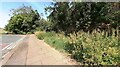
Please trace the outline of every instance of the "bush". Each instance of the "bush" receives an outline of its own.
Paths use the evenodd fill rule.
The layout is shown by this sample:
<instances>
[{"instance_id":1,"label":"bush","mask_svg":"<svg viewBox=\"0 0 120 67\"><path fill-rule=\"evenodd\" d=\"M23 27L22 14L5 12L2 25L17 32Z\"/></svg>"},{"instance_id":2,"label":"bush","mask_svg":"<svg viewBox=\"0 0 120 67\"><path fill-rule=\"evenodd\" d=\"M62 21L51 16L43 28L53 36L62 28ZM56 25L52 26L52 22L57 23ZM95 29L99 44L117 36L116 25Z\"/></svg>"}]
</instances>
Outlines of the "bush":
<instances>
[{"instance_id":1,"label":"bush","mask_svg":"<svg viewBox=\"0 0 120 67\"><path fill-rule=\"evenodd\" d=\"M46 33L43 31L37 31L39 32L35 32L35 36L36 35L38 39L43 40L45 36L44 34Z\"/></svg>"},{"instance_id":2,"label":"bush","mask_svg":"<svg viewBox=\"0 0 120 67\"><path fill-rule=\"evenodd\" d=\"M72 54L73 58L80 62L82 62L84 64L100 64L104 65L111 64L119 64L120 60L120 51L119 53L120 49L119 49L120 47L118 41L118 37L113 36L107 37L101 35L97 33L94 37L94 35L91 35L86 33L83 33L79 34L79 36L73 35L75 34L70 35L69 42L67 46L66 44L66 50L70 53Z\"/></svg>"},{"instance_id":3,"label":"bush","mask_svg":"<svg viewBox=\"0 0 120 67\"><path fill-rule=\"evenodd\" d=\"M38 38L38 39L42 40L46 38L47 37L52 37L56 35L55 32L49 32L41 31L37 31L39 32L35 32L35 34Z\"/></svg>"}]
</instances>

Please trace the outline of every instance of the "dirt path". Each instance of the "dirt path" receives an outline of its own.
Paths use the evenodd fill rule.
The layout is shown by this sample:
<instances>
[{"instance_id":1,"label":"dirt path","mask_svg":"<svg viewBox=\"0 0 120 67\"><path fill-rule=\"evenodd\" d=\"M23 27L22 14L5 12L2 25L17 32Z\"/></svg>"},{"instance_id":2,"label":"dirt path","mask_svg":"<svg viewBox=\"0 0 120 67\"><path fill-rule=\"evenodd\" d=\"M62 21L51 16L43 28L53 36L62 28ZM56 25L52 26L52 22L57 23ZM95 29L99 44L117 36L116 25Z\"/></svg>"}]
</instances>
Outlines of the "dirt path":
<instances>
[{"instance_id":1,"label":"dirt path","mask_svg":"<svg viewBox=\"0 0 120 67\"><path fill-rule=\"evenodd\" d=\"M43 42L45 41L39 40L34 36L36 35L30 35L30 37L28 39L24 40L25 42L24 41L20 47L19 45L19 48L11 57L6 64L7 65L71 65L75 64L74 62L70 62L70 58L69 60L68 58L64 56L56 50L45 43Z\"/></svg>"}]
</instances>

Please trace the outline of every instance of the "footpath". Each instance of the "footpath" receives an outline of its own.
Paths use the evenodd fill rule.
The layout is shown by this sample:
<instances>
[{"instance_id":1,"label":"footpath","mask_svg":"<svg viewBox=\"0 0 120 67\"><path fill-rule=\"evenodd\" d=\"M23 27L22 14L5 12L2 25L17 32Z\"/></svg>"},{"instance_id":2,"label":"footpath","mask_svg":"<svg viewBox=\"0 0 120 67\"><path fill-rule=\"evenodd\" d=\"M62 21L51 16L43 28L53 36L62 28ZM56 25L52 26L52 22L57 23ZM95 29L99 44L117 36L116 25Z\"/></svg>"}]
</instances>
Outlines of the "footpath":
<instances>
[{"instance_id":1,"label":"footpath","mask_svg":"<svg viewBox=\"0 0 120 67\"><path fill-rule=\"evenodd\" d=\"M71 59L61 53L50 46L48 45L42 40L37 39L35 35L29 35L31 36L27 36L23 41L24 42L20 44L19 47L15 52L9 59L5 65L76 65L76 63L72 61L71 60Z\"/></svg>"}]
</instances>

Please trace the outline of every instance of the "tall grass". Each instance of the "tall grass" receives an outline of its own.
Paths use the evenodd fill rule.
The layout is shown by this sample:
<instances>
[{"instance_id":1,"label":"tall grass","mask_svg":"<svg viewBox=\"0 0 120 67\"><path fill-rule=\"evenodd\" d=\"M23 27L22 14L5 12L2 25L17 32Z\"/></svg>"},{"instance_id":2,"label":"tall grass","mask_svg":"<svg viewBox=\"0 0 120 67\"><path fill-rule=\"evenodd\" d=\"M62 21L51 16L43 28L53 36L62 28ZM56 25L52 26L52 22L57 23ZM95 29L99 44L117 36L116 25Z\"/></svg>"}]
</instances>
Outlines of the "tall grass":
<instances>
[{"instance_id":1,"label":"tall grass","mask_svg":"<svg viewBox=\"0 0 120 67\"><path fill-rule=\"evenodd\" d=\"M50 32L38 31L39 32L35 32L35 35L39 38L37 39L43 40L48 44L58 50L62 52L65 52L64 47L65 49L65 45L67 45L68 41L68 40L65 36L61 34L57 34L54 32Z\"/></svg>"},{"instance_id":2,"label":"tall grass","mask_svg":"<svg viewBox=\"0 0 120 67\"><path fill-rule=\"evenodd\" d=\"M97 65L101 64L103 65L118 64L120 63L120 42L118 38L118 36L112 35L113 36L108 36L108 37L103 35L103 33L96 33L90 34L83 32L78 32L77 34L73 33L75 34L71 34L69 35L71 36L67 37L62 34L47 32L43 32L45 33L41 33L37 34L38 38L40 39L44 39L46 43L47 43L59 50L63 50L70 53L72 58L76 59L79 62L85 64L90 64Z\"/></svg>"}]
</instances>

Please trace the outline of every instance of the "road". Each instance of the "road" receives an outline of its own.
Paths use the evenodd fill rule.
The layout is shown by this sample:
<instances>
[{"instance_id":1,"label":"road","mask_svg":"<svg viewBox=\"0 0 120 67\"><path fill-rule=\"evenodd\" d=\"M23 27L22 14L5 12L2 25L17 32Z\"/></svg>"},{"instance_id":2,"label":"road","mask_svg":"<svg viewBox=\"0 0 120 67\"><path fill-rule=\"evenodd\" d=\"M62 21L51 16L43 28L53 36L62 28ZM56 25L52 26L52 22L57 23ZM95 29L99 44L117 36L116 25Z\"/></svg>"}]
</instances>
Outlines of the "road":
<instances>
[{"instance_id":1,"label":"road","mask_svg":"<svg viewBox=\"0 0 120 67\"><path fill-rule=\"evenodd\" d=\"M70 57L67 56L61 53L53 48L47 44L42 40L37 39L35 35L33 34L31 35L3 35L1 39L2 39L2 43L0 43L2 46L2 53L4 56L0 62L2 62L2 65L75 65L76 63L71 60ZM16 45L15 48L11 49L12 50L6 49L5 50L6 46L8 49L10 47L7 47L8 45L12 46L14 44Z\"/></svg>"},{"instance_id":2,"label":"road","mask_svg":"<svg viewBox=\"0 0 120 67\"><path fill-rule=\"evenodd\" d=\"M1 36L0 37L0 41L1 39L0 45L2 52L2 56L6 54L6 53L10 50L6 48L13 46L13 42L14 43L18 41L25 36L21 35L3 35Z\"/></svg>"},{"instance_id":3,"label":"road","mask_svg":"<svg viewBox=\"0 0 120 67\"><path fill-rule=\"evenodd\" d=\"M53 48L47 44L42 40L37 39L35 35L29 35L25 37L19 45L18 47L8 60L4 65L73 65L77 64L72 61L74 60L72 60L67 56L66 56Z\"/></svg>"},{"instance_id":4,"label":"road","mask_svg":"<svg viewBox=\"0 0 120 67\"><path fill-rule=\"evenodd\" d=\"M2 39L2 43L0 43L1 44L10 44L17 41L18 40L24 36L16 35L2 35L0 38Z\"/></svg>"}]
</instances>

